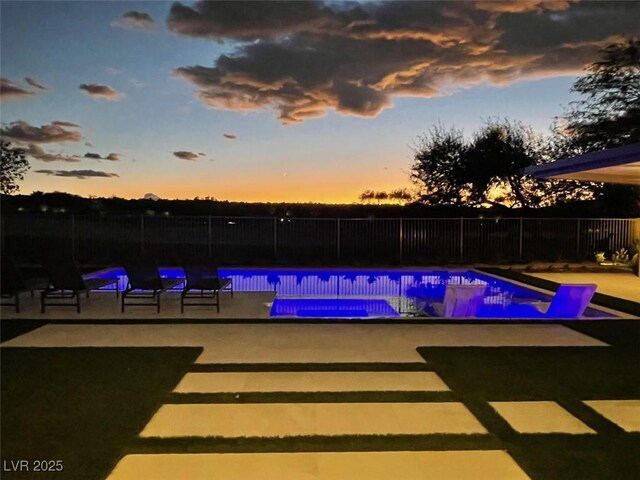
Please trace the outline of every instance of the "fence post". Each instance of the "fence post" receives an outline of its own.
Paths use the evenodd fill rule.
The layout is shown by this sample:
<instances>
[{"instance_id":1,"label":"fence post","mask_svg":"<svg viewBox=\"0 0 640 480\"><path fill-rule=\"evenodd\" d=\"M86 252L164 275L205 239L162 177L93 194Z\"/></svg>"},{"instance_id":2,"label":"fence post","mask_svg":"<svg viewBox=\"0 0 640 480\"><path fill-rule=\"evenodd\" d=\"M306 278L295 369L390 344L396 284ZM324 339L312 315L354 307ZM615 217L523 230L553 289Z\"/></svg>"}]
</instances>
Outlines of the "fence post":
<instances>
[{"instance_id":1,"label":"fence post","mask_svg":"<svg viewBox=\"0 0 640 480\"><path fill-rule=\"evenodd\" d=\"M459 246L460 244L459 259L461 263L462 263L464 259L464 218L460 218L460 231Z\"/></svg>"},{"instance_id":2,"label":"fence post","mask_svg":"<svg viewBox=\"0 0 640 480\"><path fill-rule=\"evenodd\" d=\"M404 236L403 227L403 218L399 218L399 258L400 262L402 262L403 254L403 240Z\"/></svg>"},{"instance_id":3,"label":"fence post","mask_svg":"<svg viewBox=\"0 0 640 480\"><path fill-rule=\"evenodd\" d=\"M144 254L144 215L140 215L140 250L141 254Z\"/></svg>"},{"instance_id":4,"label":"fence post","mask_svg":"<svg viewBox=\"0 0 640 480\"><path fill-rule=\"evenodd\" d=\"M336 218L337 226L336 244L337 252L337 258L340 259L341 253L341 243L340 238L341 234L340 229L340 218Z\"/></svg>"},{"instance_id":5,"label":"fence post","mask_svg":"<svg viewBox=\"0 0 640 480\"><path fill-rule=\"evenodd\" d=\"M208 256L210 260L212 256L212 222L210 214L208 217Z\"/></svg>"},{"instance_id":6,"label":"fence post","mask_svg":"<svg viewBox=\"0 0 640 480\"><path fill-rule=\"evenodd\" d=\"M6 220L4 216L3 216L1 217L0 218L0 226L1 224L0 233L0 249L4 252L6 252L6 239L5 241L6 233Z\"/></svg>"},{"instance_id":7,"label":"fence post","mask_svg":"<svg viewBox=\"0 0 640 480\"><path fill-rule=\"evenodd\" d=\"M524 218L520 217L519 228L519 259L521 263L523 260L523 219Z\"/></svg>"},{"instance_id":8,"label":"fence post","mask_svg":"<svg viewBox=\"0 0 640 480\"><path fill-rule=\"evenodd\" d=\"M580 262L580 255L581 235L581 221L578 217L576 224L576 260Z\"/></svg>"},{"instance_id":9,"label":"fence post","mask_svg":"<svg viewBox=\"0 0 640 480\"><path fill-rule=\"evenodd\" d=\"M274 258L277 258L277 217L274 217L273 222L273 250Z\"/></svg>"},{"instance_id":10,"label":"fence post","mask_svg":"<svg viewBox=\"0 0 640 480\"><path fill-rule=\"evenodd\" d=\"M71 236L71 256L74 261L77 261L76 247L75 236L76 231L75 224L75 215L71 214L70 234Z\"/></svg>"}]
</instances>

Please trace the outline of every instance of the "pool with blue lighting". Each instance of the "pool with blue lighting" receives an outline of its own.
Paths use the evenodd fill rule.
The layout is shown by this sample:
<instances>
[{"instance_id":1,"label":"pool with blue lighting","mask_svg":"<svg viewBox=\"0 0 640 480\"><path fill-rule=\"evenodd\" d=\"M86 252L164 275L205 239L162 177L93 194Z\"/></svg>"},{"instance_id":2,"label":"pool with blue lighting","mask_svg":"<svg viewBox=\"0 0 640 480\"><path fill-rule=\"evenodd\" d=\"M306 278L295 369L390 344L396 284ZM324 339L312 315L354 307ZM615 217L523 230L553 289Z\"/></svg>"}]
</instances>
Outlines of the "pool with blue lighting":
<instances>
[{"instance_id":1,"label":"pool with blue lighting","mask_svg":"<svg viewBox=\"0 0 640 480\"><path fill-rule=\"evenodd\" d=\"M548 316L535 307L552 302L554 296L507 280L470 269L450 270L367 269L251 268L219 268L219 276L232 278L234 291L276 291L276 296L269 315L276 318L369 318L424 317L436 316L433 305L443 302L447 284L471 285L475 284L486 285L485 294L475 318L512 319L538 318L542 319L565 318L561 316ZM603 310L588 307L581 318L616 318L616 316ZM94 276L120 276L120 289L126 288L126 278L122 269L110 269L98 272ZM169 278L184 278L184 271L179 268L161 268L161 276Z\"/></svg>"}]
</instances>

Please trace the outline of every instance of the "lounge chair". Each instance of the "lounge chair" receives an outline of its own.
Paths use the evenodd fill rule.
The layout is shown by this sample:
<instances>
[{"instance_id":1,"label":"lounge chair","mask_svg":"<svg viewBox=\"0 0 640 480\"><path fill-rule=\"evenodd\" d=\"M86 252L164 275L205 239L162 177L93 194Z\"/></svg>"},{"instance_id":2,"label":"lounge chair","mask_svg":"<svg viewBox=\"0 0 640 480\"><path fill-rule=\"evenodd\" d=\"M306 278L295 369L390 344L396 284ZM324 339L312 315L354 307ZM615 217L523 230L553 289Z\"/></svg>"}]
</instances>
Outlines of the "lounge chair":
<instances>
[{"instance_id":1,"label":"lounge chair","mask_svg":"<svg viewBox=\"0 0 640 480\"><path fill-rule=\"evenodd\" d=\"M229 278L220 278L216 267L201 265L185 265L184 268L186 278L184 288L181 295L181 313L184 313L184 307L191 305L215 305L218 313L220 312L220 291L230 291L233 298L233 291L232 280ZM185 299L198 298L203 299L201 302L193 302L185 303ZM204 302L204 299L210 299L215 301ZM204 293L209 291L210 295ZM192 291L199 291L199 294Z\"/></svg>"},{"instance_id":2,"label":"lounge chair","mask_svg":"<svg viewBox=\"0 0 640 480\"><path fill-rule=\"evenodd\" d=\"M142 260L140 261L125 263L125 269L128 279L127 287L122 293L121 312L124 313L126 305L133 306L156 306L158 314L160 311L160 294L182 283L183 279L166 279L161 277L159 270L155 262ZM134 302L126 303L127 298L132 299L147 299L152 300L149 302Z\"/></svg>"},{"instance_id":3,"label":"lounge chair","mask_svg":"<svg viewBox=\"0 0 640 480\"><path fill-rule=\"evenodd\" d=\"M46 306L75 306L78 314L80 311L80 294L85 293L88 298L89 292L110 285L115 285L116 299L119 295L118 288L118 280L116 277L110 278L84 278L81 274L76 263L70 258L59 258L45 262L45 269L49 277L49 285L41 293L41 313L45 313ZM55 300L71 300L75 299L75 303L65 302L56 302ZM48 302L51 298L54 302Z\"/></svg>"},{"instance_id":4,"label":"lounge chair","mask_svg":"<svg viewBox=\"0 0 640 480\"><path fill-rule=\"evenodd\" d=\"M443 303L437 303L433 305L433 309L436 315L442 317L460 318L465 317L475 317L482 302L485 290L487 285L466 285L448 284L446 290Z\"/></svg>"},{"instance_id":5,"label":"lounge chair","mask_svg":"<svg viewBox=\"0 0 640 480\"><path fill-rule=\"evenodd\" d=\"M7 256L2 256L0 284L1 296L4 299L12 298L14 302L2 302L0 306L15 306L16 313L20 313L20 294L24 292L31 292L31 296L34 297L34 290L46 288L47 284L46 279L25 279L11 258Z\"/></svg>"},{"instance_id":6,"label":"lounge chair","mask_svg":"<svg viewBox=\"0 0 640 480\"><path fill-rule=\"evenodd\" d=\"M578 318L583 315L591 300L597 288L596 284L561 284L558 288L551 302L538 302L531 304L524 304L519 306L519 316L523 317L538 318Z\"/></svg>"}]
</instances>

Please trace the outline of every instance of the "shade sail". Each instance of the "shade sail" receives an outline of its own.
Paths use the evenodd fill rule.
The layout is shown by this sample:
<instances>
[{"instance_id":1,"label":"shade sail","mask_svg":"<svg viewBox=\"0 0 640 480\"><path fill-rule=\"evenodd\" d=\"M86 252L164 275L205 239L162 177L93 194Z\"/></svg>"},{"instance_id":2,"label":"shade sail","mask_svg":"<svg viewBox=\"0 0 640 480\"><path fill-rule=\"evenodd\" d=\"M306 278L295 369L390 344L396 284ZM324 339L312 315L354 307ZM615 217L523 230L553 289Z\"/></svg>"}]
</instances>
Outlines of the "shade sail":
<instances>
[{"instance_id":1,"label":"shade sail","mask_svg":"<svg viewBox=\"0 0 640 480\"><path fill-rule=\"evenodd\" d=\"M621 147L593 152L569 158L562 159L546 164L529 167L524 170L525 173L539 178L550 178L635 185L640 185L640 143Z\"/></svg>"}]
</instances>

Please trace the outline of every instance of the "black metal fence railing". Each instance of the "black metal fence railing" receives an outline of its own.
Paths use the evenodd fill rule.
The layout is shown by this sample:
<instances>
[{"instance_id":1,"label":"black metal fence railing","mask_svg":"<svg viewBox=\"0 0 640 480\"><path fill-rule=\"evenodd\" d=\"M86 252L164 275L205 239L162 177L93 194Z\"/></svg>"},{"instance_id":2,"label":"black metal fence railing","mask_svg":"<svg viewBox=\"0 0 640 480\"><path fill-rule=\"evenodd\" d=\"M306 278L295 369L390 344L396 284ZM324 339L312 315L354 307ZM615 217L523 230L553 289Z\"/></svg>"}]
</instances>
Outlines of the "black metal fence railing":
<instances>
[{"instance_id":1,"label":"black metal fence railing","mask_svg":"<svg viewBox=\"0 0 640 480\"><path fill-rule=\"evenodd\" d=\"M539 219L535 218L475 219L464 218L338 219L186 216L182 217L59 215L4 215L2 219L2 250L23 262L35 261L51 254L69 254L81 263L110 264L141 255L153 257L166 264L190 258L212 257L225 264L428 264L488 262L495 263L545 261L581 261L593 258L594 251L612 252L629 245L639 230L640 219Z\"/></svg>"}]
</instances>

